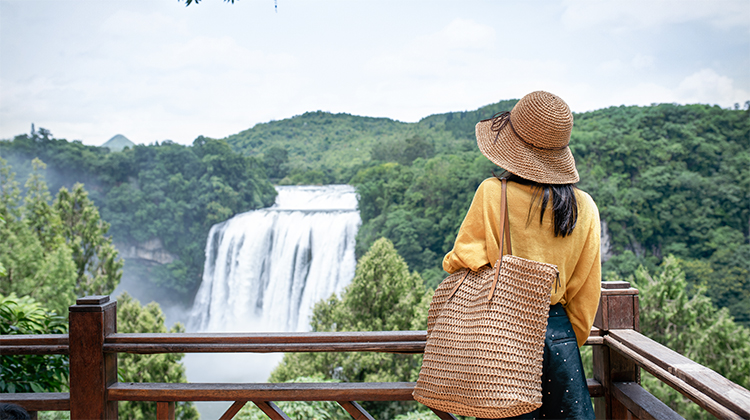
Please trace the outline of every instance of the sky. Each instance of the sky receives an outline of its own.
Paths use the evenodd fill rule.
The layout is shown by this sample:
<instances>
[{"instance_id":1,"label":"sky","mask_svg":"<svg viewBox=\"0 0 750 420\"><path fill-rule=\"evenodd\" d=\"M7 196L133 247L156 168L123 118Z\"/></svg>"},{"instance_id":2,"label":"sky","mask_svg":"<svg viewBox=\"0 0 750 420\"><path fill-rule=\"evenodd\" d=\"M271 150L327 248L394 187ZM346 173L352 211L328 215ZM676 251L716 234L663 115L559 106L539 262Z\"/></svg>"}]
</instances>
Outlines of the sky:
<instances>
[{"instance_id":1,"label":"sky","mask_svg":"<svg viewBox=\"0 0 750 420\"><path fill-rule=\"evenodd\" d=\"M143 145L168 140L187 145L201 135L220 139L262 123L318 110L415 122L431 114L475 109L501 100L519 98L532 91L545 90L561 96L575 113L621 105L648 105L654 103L703 103L729 107L750 101L750 0L611 1L543 0L476 1L406 0L391 1L237 0L232 4L217 0L203 0L186 8L184 0L0 0L0 140L31 131L31 124L48 129L56 137L99 146L117 133Z\"/></svg>"}]
</instances>

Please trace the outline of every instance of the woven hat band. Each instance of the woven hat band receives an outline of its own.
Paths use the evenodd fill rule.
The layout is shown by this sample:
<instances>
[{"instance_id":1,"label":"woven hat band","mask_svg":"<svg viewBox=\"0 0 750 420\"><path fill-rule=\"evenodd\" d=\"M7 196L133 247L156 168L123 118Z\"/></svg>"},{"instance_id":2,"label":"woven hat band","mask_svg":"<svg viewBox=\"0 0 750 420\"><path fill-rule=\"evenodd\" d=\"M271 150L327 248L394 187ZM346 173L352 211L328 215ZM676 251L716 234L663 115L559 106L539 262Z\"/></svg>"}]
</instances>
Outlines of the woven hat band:
<instances>
[{"instance_id":1,"label":"woven hat band","mask_svg":"<svg viewBox=\"0 0 750 420\"><path fill-rule=\"evenodd\" d=\"M483 121L492 121L491 126L491 130L496 133L494 142L496 143L501 131L508 125L518 139L530 147L541 150L562 150L568 147L568 142L561 146L557 147L542 147L525 140L515 129L511 120L512 114L508 111L494 114L492 118Z\"/></svg>"}]
</instances>

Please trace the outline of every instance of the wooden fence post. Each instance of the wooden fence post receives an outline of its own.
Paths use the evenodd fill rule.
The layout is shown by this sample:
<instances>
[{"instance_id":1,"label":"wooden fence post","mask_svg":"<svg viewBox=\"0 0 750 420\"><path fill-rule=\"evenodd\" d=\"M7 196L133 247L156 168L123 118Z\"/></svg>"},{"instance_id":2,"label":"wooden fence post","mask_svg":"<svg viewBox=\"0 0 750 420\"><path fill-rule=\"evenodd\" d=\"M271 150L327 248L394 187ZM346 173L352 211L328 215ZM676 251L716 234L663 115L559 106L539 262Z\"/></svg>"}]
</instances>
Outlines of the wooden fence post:
<instances>
[{"instance_id":1,"label":"wooden fence post","mask_svg":"<svg viewBox=\"0 0 750 420\"><path fill-rule=\"evenodd\" d=\"M70 387L70 406L71 420L98 419L118 419L117 401L107 401L107 387L117 381L117 357L116 353L104 354L103 347L105 336L116 332L116 301L110 301L110 296L88 296L77 300L75 305L69 307Z\"/></svg>"},{"instance_id":2,"label":"wooden fence post","mask_svg":"<svg viewBox=\"0 0 750 420\"><path fill-rule=\"evenodd\" d=\"M629 419L634 418L632 414L629 414L627 408L614 397L614 382L633 382L640 383L640 370L634 362L609 349L606 345L593 346L593 370L594 378L602 384L604 389L604 398L595 398L595 411L597 419ZM616 282L602 282L602 293L598 311L595 318L594 326L600 329L605 336L610 329L628 329L639 330L639 313L638 290L629 286L629 282L623 281Z\"/></svg>"}]
</instances>

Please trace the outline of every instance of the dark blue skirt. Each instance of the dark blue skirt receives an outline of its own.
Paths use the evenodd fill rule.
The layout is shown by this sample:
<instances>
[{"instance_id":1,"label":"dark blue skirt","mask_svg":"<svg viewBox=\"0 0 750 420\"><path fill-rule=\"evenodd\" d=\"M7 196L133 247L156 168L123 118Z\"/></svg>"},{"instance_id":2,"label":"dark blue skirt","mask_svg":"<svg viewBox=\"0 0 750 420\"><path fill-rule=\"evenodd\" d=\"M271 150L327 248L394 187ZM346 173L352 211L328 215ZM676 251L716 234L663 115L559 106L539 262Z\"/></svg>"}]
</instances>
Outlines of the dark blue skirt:
<instances>
[{"instance_id":1,"label":"dark blue skirt","mask_svg":"<svg viewBox=\"0 0 750 420\"><path fill-rule=\"evenodd\" d=\"M594 419L594 413L577 343L573 329L568 317L562 305L558 303L550 307L545 343L543 362L542 389L543 395L541 407L533 412L518 416L512 419ZM477 420L487 420L478 418Z\"/></svg>"}]
</instances>

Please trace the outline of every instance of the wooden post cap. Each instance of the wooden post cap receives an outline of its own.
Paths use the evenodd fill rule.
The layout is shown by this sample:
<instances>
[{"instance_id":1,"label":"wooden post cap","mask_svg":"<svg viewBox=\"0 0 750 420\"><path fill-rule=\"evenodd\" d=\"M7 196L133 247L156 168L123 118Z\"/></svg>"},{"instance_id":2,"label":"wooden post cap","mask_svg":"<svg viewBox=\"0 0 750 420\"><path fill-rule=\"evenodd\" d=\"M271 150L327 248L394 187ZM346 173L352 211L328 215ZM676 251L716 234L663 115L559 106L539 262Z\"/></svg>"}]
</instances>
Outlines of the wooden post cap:
<instances>
[{"instance_id":1,"label":"wooden post cap","mask_svg":"<svg viewBox=\"0 0 750 420\"><path fill-rule=\"evenodd\" d=\"M77 305L100 305L106 303L110 301L110 295L94 295L92 296L88 296L77 299L76 302Z\"/></svg>"},{"instance_id":2,"label":"wooden post cap","mask_svg":"<svg viewBox=\"0 0 750 420\"><path fill-rule=\"evenodd\" d=\"M630 283L627 281L602 281L601 284L602 289L606 289L610 290L615 289L626 289L630 288Z\"/></svg>"}]
</instances>

